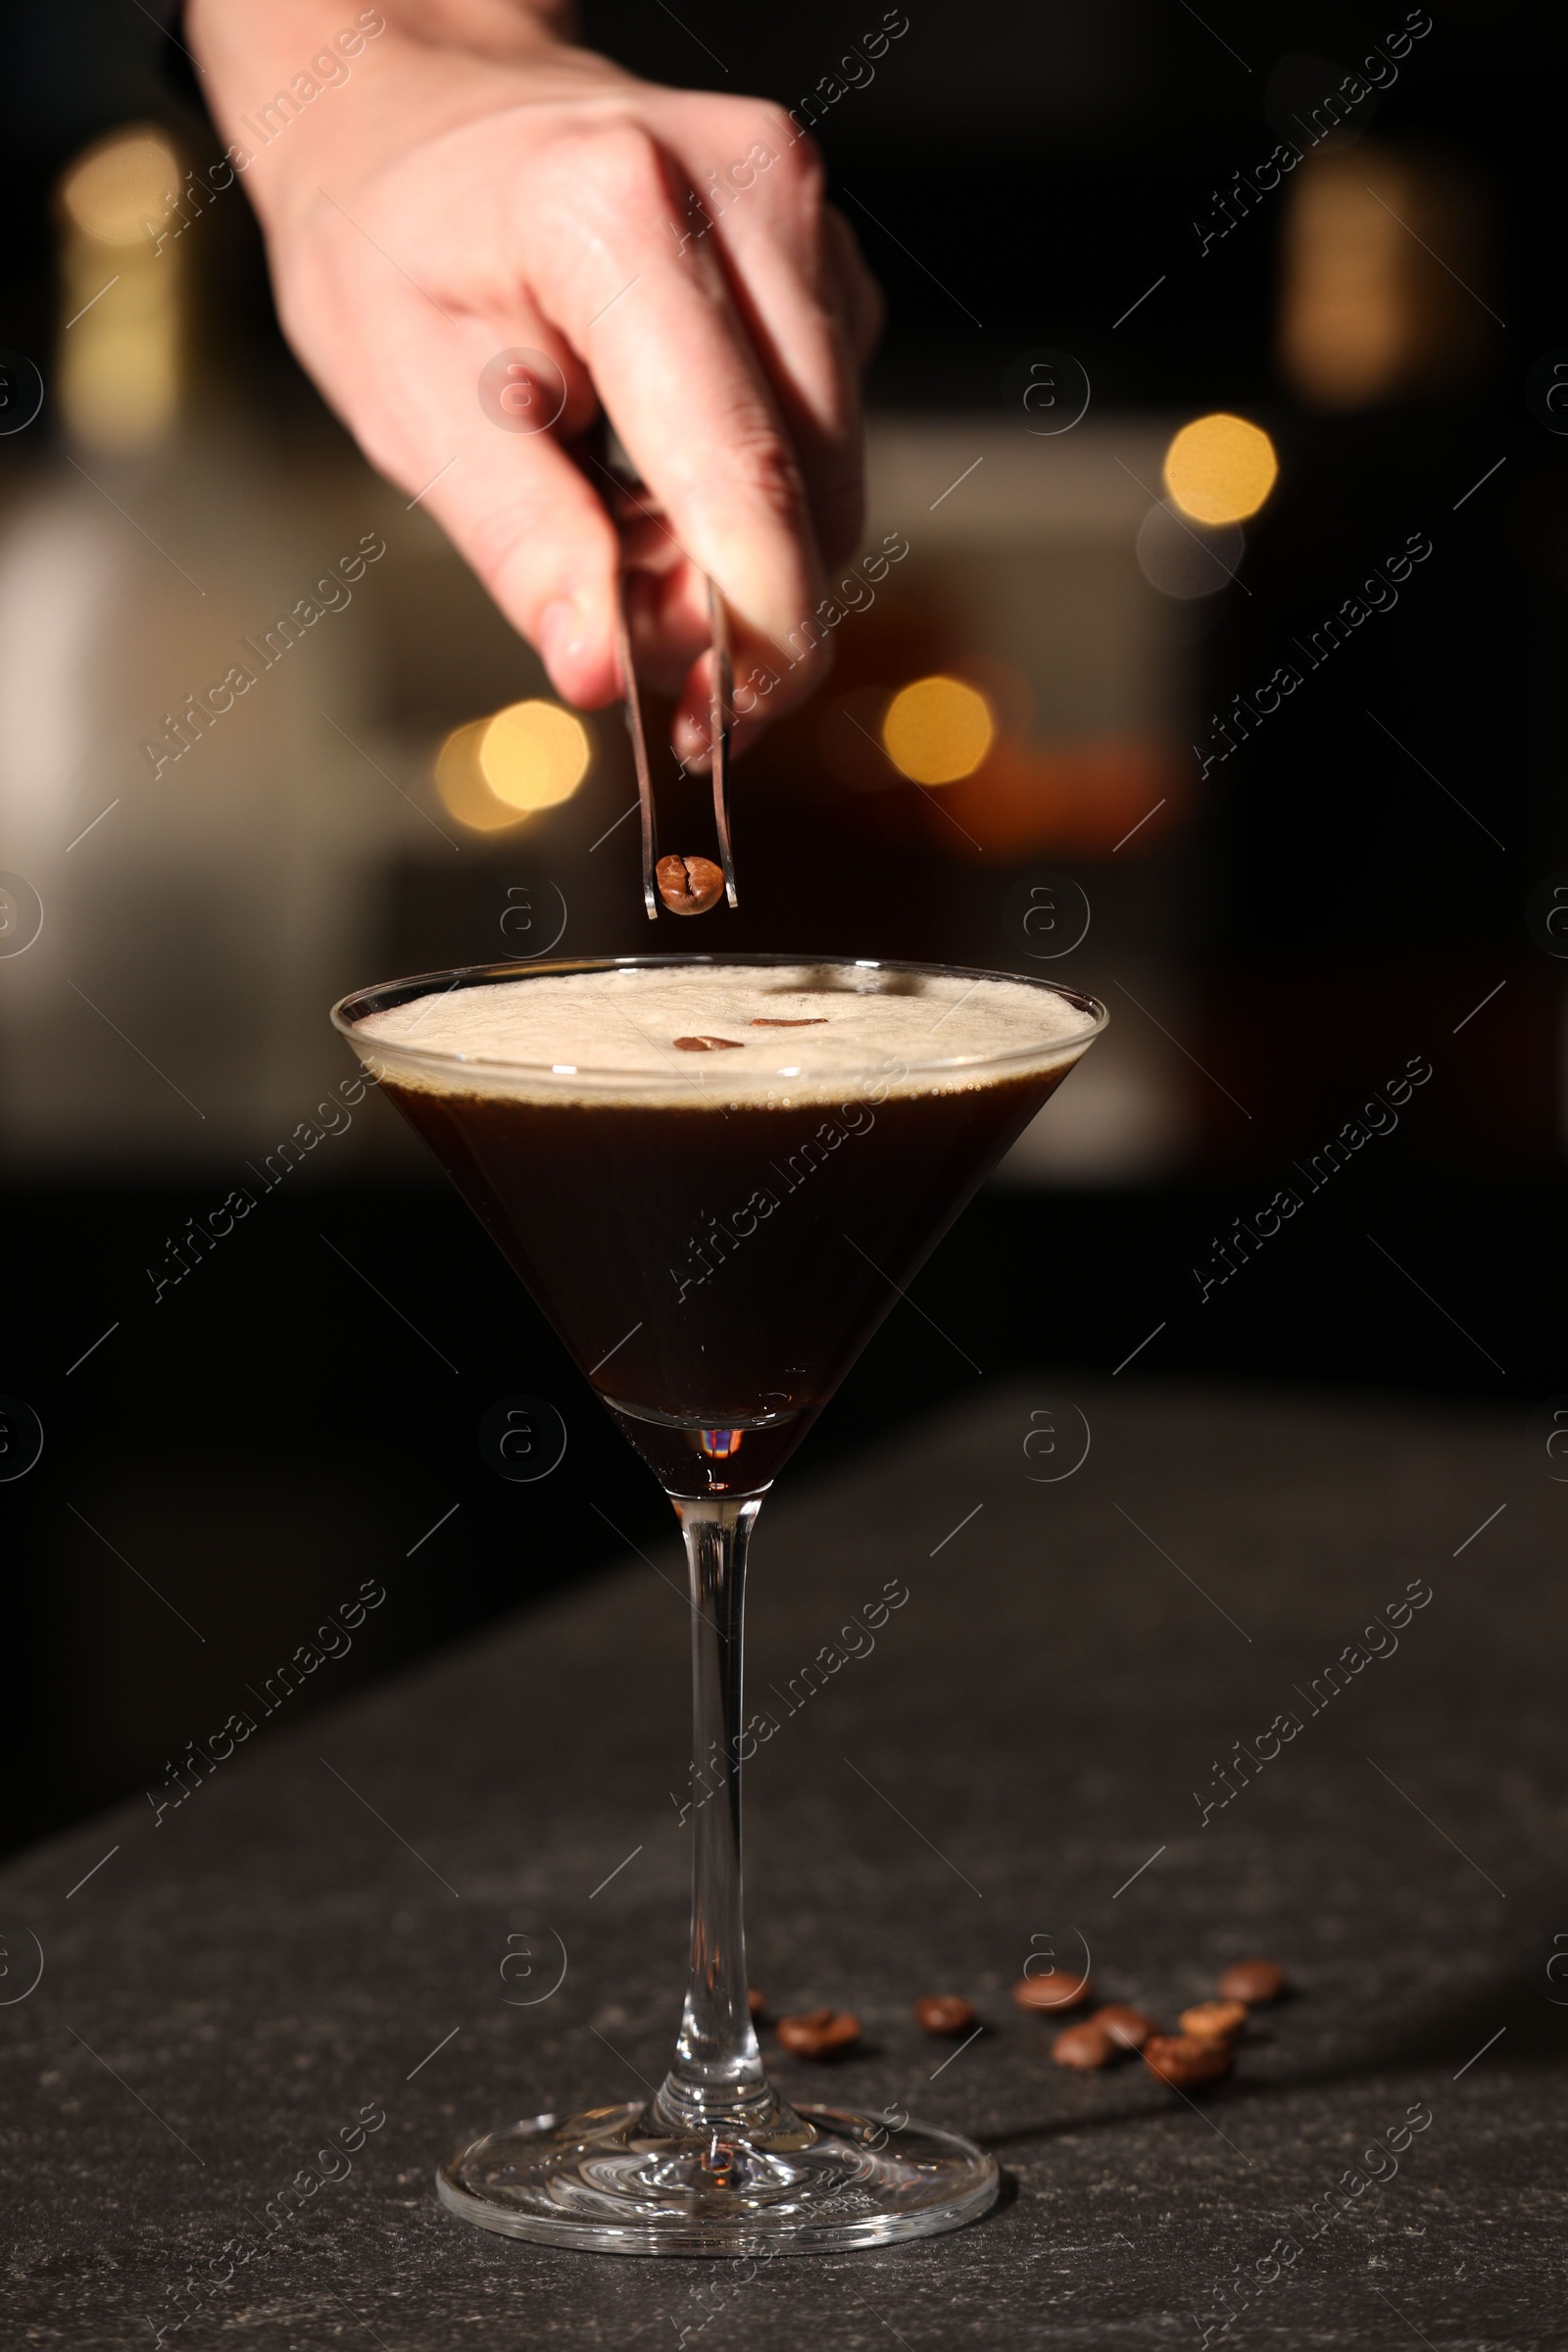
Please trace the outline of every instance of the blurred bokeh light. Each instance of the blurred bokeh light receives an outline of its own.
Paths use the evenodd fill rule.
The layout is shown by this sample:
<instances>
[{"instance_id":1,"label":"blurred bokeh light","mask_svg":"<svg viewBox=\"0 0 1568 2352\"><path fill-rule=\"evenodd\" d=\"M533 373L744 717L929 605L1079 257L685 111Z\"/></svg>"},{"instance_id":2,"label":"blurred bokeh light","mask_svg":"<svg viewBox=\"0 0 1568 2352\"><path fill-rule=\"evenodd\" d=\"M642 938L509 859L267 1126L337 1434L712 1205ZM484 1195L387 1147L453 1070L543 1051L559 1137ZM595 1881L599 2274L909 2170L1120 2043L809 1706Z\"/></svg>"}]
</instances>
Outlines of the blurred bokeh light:
<instances>
[{"instance_id":1,"label":"blurred bokeh light","mask_svg":"<svg viewBox=\"0 0 1568 2352\"><path fill-rule=\"evenodd\" d=\"M495 797L511 809L528 814L570 799L585 776L591 757L591 741L580 718L556 703L532 698L510 706L489 719L478 744L478 762L481 775Z\"/></svg>"},{"instance_id":2,"label":"blurred bokeh light","mask_svg":"<svg viewBox=\"0 0 1568 2352\"><path fill-rule=\"evenodd\" d=\"M492 791L479 764L479 747L490 723L488 719L469 721L452 731L441 745L433 767L436 786L441 802L449 813L466 827L478 832L495 831L520 823L526 812L500 802Z\"/></svg>"},{"instance_id":3,"label":"blurred bokeh light","mask_svg":"<svg viewBox=\"0 0 1568 2352\"><path fill-rule=\"evenodd\" d=\"M84 152L64 173L58 192L62 229L63 322L59 355L59 396L74 436L109 453L131 455L161 440L175 416L179 398L181 264L177 246L160 250L147 228L162 222L180 184L180 164L171 143L157 130L136 126L108 136Z\"/></svg>"},{"instance_id":4,"label":"blurred bokeh light","mask_svg":"<svg viewBox=\"0 0 1568 2352\"><path fill-rule=\"evenodd\" d=\"M590 734L579 717L557 704L532 698L454 729L444 740L436 757L434 774L438 794L448 812L470 831L493 832L519 824L527 816L570 799L587 774L593 754Z\"/></svg>"},{"instance_id":5,"label":"blurred bokeh light","mask_svg":"<svg viewBox=\"0 0 1568 2352\"><path fill-rule=\"evenodd\" d=\"M940 674L916 680L894 696L883 720L882 738L889 757L905 777L923 785L945 785L971 774L985 759L995 736L995 724L988 701L975 687L956 678Z\"/></svg>"},{"instance_id":6,"label":"blurred bokeh light","mask_svg":"<svg viewBox=\"0 0 1568 2352\"><path fill-rule=\"evenodd\" d=\"M1465 173L1446 157L1441 163L1393 152L1363 140L1350 150L1327 150L1309 160L1292 192L1284 244L1280 348L1281 368L1295 390L1320 408L1347 411L1369 407L1407 392L1440 390L1466 381L1485 353L1490 309L1476 289L1489 274L1482 206Z\"/></svg>"},{"instance_id":7,"label":"blurred bokeh light","mask_svg":"<svg viewBox=\"0 0 1568 2352\"><path fill-rule=\"evenodd\" d=\"M1177 432L1164 459L1165 489L1182 513L1198 522L1212 526L1238 523L1259 511L1278 478L1278 461L1269 435L1245 418L1222 412L1197 418Z\"/></svg>"},{"instance_id":8,"label":"blurred bokeh light","mask_svg":"<svg viewBox=\"0 0 1568 2352\"><path fill-rule=\"evenodd\" d=\"M151 216L161 218L180 176L173 149L160 131L134 128L114 134L91 147L72 166L61 185L61 203L71 225L101 244L135 248L146 242L144 223Z\"/></svg>"}]
</instances>

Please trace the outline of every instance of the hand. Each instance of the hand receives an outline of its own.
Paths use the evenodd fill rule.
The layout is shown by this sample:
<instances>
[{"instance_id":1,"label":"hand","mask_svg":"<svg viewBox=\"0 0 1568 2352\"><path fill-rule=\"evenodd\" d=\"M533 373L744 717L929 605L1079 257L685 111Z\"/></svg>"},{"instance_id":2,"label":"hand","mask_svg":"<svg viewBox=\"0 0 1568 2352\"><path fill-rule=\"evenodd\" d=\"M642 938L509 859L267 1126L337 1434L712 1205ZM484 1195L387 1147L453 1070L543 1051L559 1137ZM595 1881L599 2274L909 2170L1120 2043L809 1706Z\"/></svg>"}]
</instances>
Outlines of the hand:
<instances>
[{"instance_id":1,"label":"hand","mask_svg":"<svg viewBox=\"0 0 1568 2352\"><path fill-rule=\"evenodd\" d=\"M436 516L513 623L536 645L561 695L592 709L620 692L613 622L619 562L633 566L632 634L638 672L677 699L675 753L702 765L709 730L705 572L717 582L731 616L737 682L756 669L778 684L741 697L736 743L811 691L828 660L803 633L834 565L856 551L863 514L858 375L880 325L881 303L844 220L823 202L821 160L782 108L761 101L668 91L563 43L518 0L389 0L353 20L347 0L194 0L189 23L235 163L262 218L281 319L294 348L374 465ZM501 430L479 404L480 372L509 348L543 353L564 379L564 407L551 430ZM606 506L616 497L585 435L607 416L652 496L619 534ZM293 86L295 117L265 145L242 118ZM333 43L345 23L368 37L350 63ZM518 401L562 390L554 374L513 395ZM303 104L297 74L322 85Z\"/></svg>"}]
</instances>

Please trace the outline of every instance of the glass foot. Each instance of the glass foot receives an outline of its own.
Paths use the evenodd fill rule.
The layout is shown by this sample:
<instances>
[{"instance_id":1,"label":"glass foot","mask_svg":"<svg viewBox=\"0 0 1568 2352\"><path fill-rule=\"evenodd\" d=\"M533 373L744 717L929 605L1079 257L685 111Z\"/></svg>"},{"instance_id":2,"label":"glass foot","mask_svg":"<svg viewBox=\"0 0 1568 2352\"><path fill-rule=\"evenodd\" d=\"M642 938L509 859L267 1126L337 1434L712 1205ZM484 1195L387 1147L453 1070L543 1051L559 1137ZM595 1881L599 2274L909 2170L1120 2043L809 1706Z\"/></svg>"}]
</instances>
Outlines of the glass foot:
<instances>
[{"instance_id":1,"label":"glass foot","mask_svg":"<svg viewBox=\"0 0 1568 2352\"><path fill-rule=\"evenodd\" d=\"M595 2109L568 2119L543 2115L486 2135L453 2156L437 2172L438 2194L449 2209L473 2224L501 2232L592 2252L637 2255L757 2256L852 2248L944 2232L984 2214L997 2197L1001 2179L995 2158L959 2135L912 2123L891 2132L886 2121L819 2105L780 2110L778 2126L751 2138L667 2131L643 2104Z\"/></svg>"}]
</instances>

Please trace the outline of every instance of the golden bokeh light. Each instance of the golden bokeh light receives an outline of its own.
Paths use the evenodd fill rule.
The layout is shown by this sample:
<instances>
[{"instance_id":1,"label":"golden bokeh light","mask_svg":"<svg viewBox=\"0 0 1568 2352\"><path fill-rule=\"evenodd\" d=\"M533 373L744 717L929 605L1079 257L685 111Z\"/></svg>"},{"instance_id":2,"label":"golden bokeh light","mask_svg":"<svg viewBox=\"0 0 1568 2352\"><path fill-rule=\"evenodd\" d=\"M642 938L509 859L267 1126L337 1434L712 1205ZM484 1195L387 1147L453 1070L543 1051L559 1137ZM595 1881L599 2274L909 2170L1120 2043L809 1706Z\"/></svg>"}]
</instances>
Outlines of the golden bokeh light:
<instances>
[{"instance_id":1,"label":"golden bokeh light","mask_svg":"<svg viewBox=\"0 0 1568 2352\"><path fill-rule=\"evenodd\" d=\"M1262 508L1278 475L1278 460L1269 435L1244 417L1218 412L1191 421L1176 434L1167 453L1164 467L1165 487L1176 506L1193 520L1212 526L1244 521Z\"/></svg>"},{"instance_id":2,"label":"golden bokeh light","mask_svg":"<svg viewBox=\"0 0 1568 2352\"><path fill-rule=\"evenodd\" d=\"M447 736L437 755L434 773L437 792L446 810L464 826L486 833L521 823L526 812L499 802L486 780L479 764L479 745L491 721L486 718L462 725Z\"/></svg>"},{"instance_id":3,"label":"golden bokeh light","mask_svg":"<svg viewBox=\"0 0 1568 2352\"><path fill-rule=\"evenodd\" d=\"M505 708L486 722L477 749L478 770L493 796L511 812L528 814L570 799L584 778L591 757L591 740L580 718L558 704L544 700L527 700Z\"/></svg>"},{"instance_id":4,"label":"golden bokeh light","mask_svg":"<svg viewBox=\"0 0 1568 2352\"><path fill-rule=\"evenodd\" d=\"M134 124L98 141L69 165L57 187L61 225L61 321L58 391L61 413L71 437L110 454L127 456L151 449L170 434L177 422L183 379L183 256L172 247L160 258L157 241L180 185L181 164L171 142L156 127Z\"/></svg>"},{"instance_id":5,"label":"golden bokeh light","mask_svg":"<svg viewBox=\"0 0 1568 2352\"><path fill-rule=\"evenodd\" d=\"M995 737L995 721L987 700L975 687L954 677L940 674L914 681L894 696L882 722L882 741L891 760L907 779L923 785L945 785L969 775L983 762Z\"/></svg>"},{"instance_id":6,"label":"golden bokeh light","mask_svg":"<svg viewBox=\"0 0 1568 2352\"><path fill-rule=\"evenodd\" d=\"M1415 394L1430 397L1469 381L1486 363L1490 332L1486 300L1494 269L1485 199L1473 180L1446 157L1426 159L1359 140L1351 150L1325 149L1305 163L1293 184L1285 227L1279 342L1283 369L1294 390L1324 409L1349 411Z\"/></svg>"},{"instance_id":7,"label":"golden bokeh light","mask_svg":"<svg viewBox=\"0 0 1568 2352\"><path fill-rule=\"evenodd\" d=\"M437 755L434 773L437 792L446 810L466 828L484 833L519 825L528 815L567 800L583 780L590 762L592 747L588 731L579 717L556 703L530 699L456 728L444 740Z\"/></svg>"},{"instance_id":8,"label":"golden bokeh light","mask_svg":"<svg viewBox=\"0 0 1568 2352\"><path fill-rule=\"evenodd\" d=\"M180 167L172 145L152 128L112 133L89 149L71 167L61 182L60 201L72 228L101 245L122 248L146 243L146 221L163 220L169 199L180 188Z\"/></svg>"}]
</instances>

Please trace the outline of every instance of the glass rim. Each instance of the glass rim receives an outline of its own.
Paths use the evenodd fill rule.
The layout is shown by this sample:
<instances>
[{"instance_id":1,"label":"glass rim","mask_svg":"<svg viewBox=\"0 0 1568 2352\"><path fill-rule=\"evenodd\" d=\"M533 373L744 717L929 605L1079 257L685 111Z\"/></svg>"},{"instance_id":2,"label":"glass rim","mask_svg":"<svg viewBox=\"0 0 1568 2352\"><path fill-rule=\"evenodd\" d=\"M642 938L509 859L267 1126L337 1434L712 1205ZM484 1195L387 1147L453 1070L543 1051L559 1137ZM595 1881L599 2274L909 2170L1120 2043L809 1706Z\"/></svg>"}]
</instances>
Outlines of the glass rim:
<instances>
[{"instance_id":1,"label":"glass rim","mask_svg":"<svg viewBox=\"0 0 1568 2352\"><path fill-rule=\"evenodd\" d=\"M440 991L585 972L711 967L767 969L819 967L1012 983L1066 1002L1085 1016L1081 1028L1007 1050L900 1061L903 1075L1020 1070L1080 1054L1108 1024L1108 1009L1093 996L1041 976L913 959L857 956L836 953L739 952L732 954L640 954L481 963L409 976L352 991L332 1005L329 1016L335 1029L365 1061L368 1047L379 1056L449 1077L458 1070L510 1081L560 1085L562 1073L547 1062L496 1059L415 1045L391 1038L356 1042L357 1027L368 1015ZM577 1066L569 1073L579 1087L612 1086L677 1094L711 1093L714 1072L708 1066L661 1071L631 1070L605 1065ZM883 1060L870 1060L830 1073L836 1083L883 1076ZM743 1079L749 1086L777 1079L780 1071L759 1069L724 1073L727 1081ZM811 1081L809 1071L789 1073Z\"/></svg>"}]
</instances>

